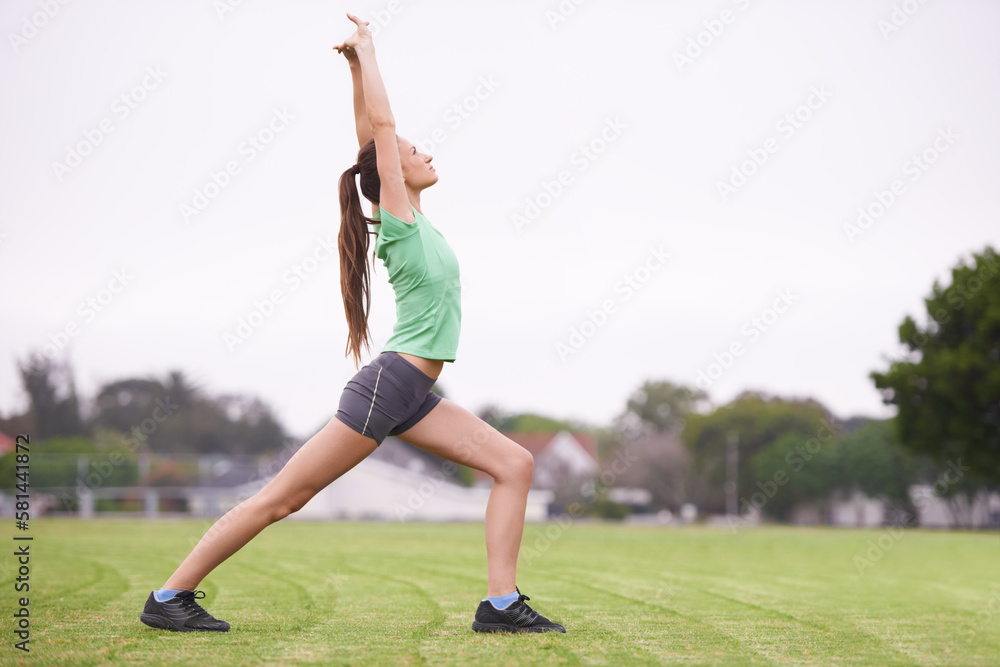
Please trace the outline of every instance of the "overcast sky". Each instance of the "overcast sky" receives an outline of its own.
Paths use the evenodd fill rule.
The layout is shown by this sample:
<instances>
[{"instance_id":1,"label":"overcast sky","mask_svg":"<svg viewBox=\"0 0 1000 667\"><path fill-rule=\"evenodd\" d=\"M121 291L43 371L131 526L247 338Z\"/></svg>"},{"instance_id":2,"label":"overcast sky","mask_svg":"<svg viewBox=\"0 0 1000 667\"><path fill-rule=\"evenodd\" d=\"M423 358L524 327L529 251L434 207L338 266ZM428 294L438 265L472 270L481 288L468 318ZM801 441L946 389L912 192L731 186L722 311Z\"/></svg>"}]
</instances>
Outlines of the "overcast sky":
<instances>
[{"instance_id":1,"label":"overcast sky","mask_svg":"<svg viewBox=\"0 0 1000 667\"><path fill-rule=\"evenodd\" d=\"M1 7L0 170L0 413L25 407L15 361L40 348L71 362L85 397L109 380L183 370L208 391L254 393L270 403L292 434L307 438L333 414L354 366L343 355L346 332L334 246L339 222L336 180L356 159L349 67L332 49L352 32L345 10L369 19L399 134L430 150L441 179L422 198L422 210L455 248L462 270L463 325L457 361L439 379L449 397L474 411L487 404L602 424L620 412L630 393L649 378L703 386L718 405L749 389L817 399L839 415L890 416L867 375L899 351L896 328L906 314L923 317L922 300L955 263L1000 242L996 192L1000 174L1000 5L986 0L919 3L915 0L651 2L508 2L181 0L169 2L5 0ZM392 331L393 297L380 263L373 274L373 357Z\"/></svg>"}]
</instances>

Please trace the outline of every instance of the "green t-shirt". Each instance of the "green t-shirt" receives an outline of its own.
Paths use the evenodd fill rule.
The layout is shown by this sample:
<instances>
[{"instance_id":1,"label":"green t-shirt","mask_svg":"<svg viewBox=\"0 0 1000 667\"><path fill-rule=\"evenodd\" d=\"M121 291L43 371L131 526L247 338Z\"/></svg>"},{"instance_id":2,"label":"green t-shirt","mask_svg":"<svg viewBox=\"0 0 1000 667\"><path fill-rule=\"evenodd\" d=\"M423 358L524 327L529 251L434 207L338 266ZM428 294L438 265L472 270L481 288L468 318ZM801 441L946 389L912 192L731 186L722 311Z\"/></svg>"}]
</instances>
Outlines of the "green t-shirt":
<instances>
[{"instance_id":1,"label":"green t-shirt","mask_svg":"<svg viewBox=\"0 0 1000 667\"><path fill-rule=\"evenodd\" d=\"M383 261L395 294L396 308L396 322L392 335L383 348L383 352L402 352L429 359L455 361L461 322L461 293L459 268L456 256L441 233L433 227L428 219L411 206L416 219L413 223L407 223L390 214L380 207L376 218L381 222L374 227L378 234L375 246L375 255Z\"/></svg>"}]
</instances>

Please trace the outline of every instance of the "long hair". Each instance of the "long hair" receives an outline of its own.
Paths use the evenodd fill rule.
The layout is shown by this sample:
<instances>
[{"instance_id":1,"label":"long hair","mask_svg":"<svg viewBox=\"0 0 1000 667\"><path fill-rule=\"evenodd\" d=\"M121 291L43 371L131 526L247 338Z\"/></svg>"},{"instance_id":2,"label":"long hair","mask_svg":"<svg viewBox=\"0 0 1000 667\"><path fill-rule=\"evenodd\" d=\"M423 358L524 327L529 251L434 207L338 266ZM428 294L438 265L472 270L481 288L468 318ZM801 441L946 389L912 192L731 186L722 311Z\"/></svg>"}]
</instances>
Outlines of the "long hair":
<instances>
[{"instance_id":1,"label":"long hair","mask_svg":"<svg viewBox=\"0 0 1000 667\"><path fill-rule=\"evenodd\" d=\"M360 175L361 193L374 204L378 204L380 188L374 140L370 140L359 151L356 164L343 173L339 182L339 194L341 213L341 222L338 240L341 290L349 333L345 355L351 355L357 367L360 363L362 345L369 350L371 341L368 319L371 301L369 274L369 268L366 257L369 246L369 236L374 234L367 225L376 221L364 215L355 180L355 175Z\"/></svg>"}]
</instances>

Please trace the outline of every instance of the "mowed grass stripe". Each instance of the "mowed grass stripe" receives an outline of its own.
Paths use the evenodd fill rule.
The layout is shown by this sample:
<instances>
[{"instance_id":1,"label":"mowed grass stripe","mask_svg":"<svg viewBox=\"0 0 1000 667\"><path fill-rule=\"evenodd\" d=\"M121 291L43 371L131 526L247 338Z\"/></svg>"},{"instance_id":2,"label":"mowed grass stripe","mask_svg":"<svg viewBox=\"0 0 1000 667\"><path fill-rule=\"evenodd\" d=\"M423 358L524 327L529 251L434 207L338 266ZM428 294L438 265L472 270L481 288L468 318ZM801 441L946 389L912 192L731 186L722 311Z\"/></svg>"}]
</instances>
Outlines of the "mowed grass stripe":
<instances>
[{"instance_id":1,"label":"mowed grass stripe","mask_svg":"<svg viewBox=\"0 0 1000 667\"><path fill-rule=\"evenodd\" d=\"M660 603L660 589L656 589L652 600L620 593L616 595L639 605L646 605L655 610L667 611L670 616L663 616L666 636L676 638L675 646L683 646L685 651L690 651L694 638L704 648L714 648L716 656L731 653L741 655L751 662L747 664L769 664L766 653L753 643L748 643L741 633L734 633L729 624L730 619L744 628L750 623L759 623L760 610L747 609L744 605L731 605L739 608L736 612L729 611L724 624L719 618L720 605L712 605L710 614L701 613L707 599L703 591L691 588L689 600L682 606L683 612ZM629 618L618 618L617 623L647 623L648 613L634 613L634 620ZM674 656L684 655L675 651Z\"/></svg>"},{"instance_id":2,"label":"mowed grass stripe","mask_svg":"<svg viewBox=\"0 0 1000 667\"><path fill-rule=\"evenodd\" d=\"M583 594L571 596L567 591L568 601L559 606L558 613L565 607L567 612L558 617L574 632L604 638L603 642L587 652L588 662L608 660L610 664L660 664L666 657L679 658L686 655L686 646L690 645L691 638L699 637L704 644L727 643L728 637L706 634L707 626L699 620L688 618L648 600L633 597L588 582L587 576L571 577L563 575L559 578L568 588ZM731 648L737 648L733 642Z\"/></svg>"},{"instance_id":3,"label":"mowed grass stripe","mask_svg":"<svg viewBox=\"0 0 1000 667\"><path fill-rule=\"evenodd\" d=\"M782 564L784 569L794 570L797 566L802 573L798 581L783 575L766 574L759 565L765 563L775 564L775 558L788 553L787 547L780 552L769 545L746 552L758 558L729 557L735 575L697 576L688 578L683 586L674 581L667 594L676 601L683 590L686 603L709 602L713 617L721 611L725 615L712 621L717 631L728 635L744 649L758 652L767 658L799 648L805 659L818 651L839 649L843 642L837 639L828 640L834 632L826 610L838 608L828 604L832 588L811 582L809 578L817 569L814 565L801 569L802 562L821 563L825 561L805 558L818 549L810 543L811 531L804 531L807 535L795 535L796 540L804 543L797 549L796 558ZM874 664L888 660L898 664L911 664L912 660L902 651L888 645L878 637L871 637L853 648L858 653L872 655ZM799 581L812 585L809 598L805 599L798 592L798 586L767 586L768 580L777 582L781 578L796 585ZM765 644L759 639L761 627L767 636L774 636L778 641ZM846 560L847 549L841 547L834 560ZM714 551L717 538L726 539L723 534L710 539L708 546ZM843 584L847 576L841 574L832 578L833 583ZM821 542L829 542L828 536L820 534ZM768 605L782 605L780 609L768 608ZM825 551L828 545L822 544L819 549Z\"/></svg>"},{"instance_id":4,"label":"mowed grass stripe","mask_svg":"<svg viewBox=\"0 0 1000 667\"><path fill-rule=\"evenodd\" d=\"M552 545L545 555L568 563L575 560L573 550L584 548L595 555L595 559L609 561L595 563L596 567L589 571L571 572L570 576L580 587L625 601L635 606L647 606L662 613L664 609L675 617L667 624L670 629L664 632L668 636L680 625L683 629L679 636L699 636L702 643L709 642L722 652L740 652L753 663L768 664L767 652L755 642L747 642L742 625L739 632L734 632L728 623L721 624L713 618L689 609L682 610L676 603L667 607L661 588L655 580L650 578L651 572L662 568L664 559L669 560L677 545L673 544L673 531L651 530L647 528L624 529L619 544L621 551L615 551L610 559L600 557L601 551L591 546L594 536L588 533L589 526L572 526L565 531L566 542ZM625 609L619 604L610 606L619 610L609 622L619 625L631 623L633 615L639 623L649 625L646 619L649 614ZM651 584L645 587L630 587L614 575L624 570L633 573L632 581L645 580ZM705 606L705 590L691 587L689 599L696 610ZM705 533L710 543L718 543L708 548L722 550L727 536L716 533ZM759 609L740 609L739 616L745 618L774 616ZM581 542L589 546L573 545L573 541ZM593 617L593 609L584 612ZM730 605L740 606L736 602L729 600ZM702 563L700 558L691 561ZM676 658L683 654L673 653Z\"/></svg>"}]
</instances>

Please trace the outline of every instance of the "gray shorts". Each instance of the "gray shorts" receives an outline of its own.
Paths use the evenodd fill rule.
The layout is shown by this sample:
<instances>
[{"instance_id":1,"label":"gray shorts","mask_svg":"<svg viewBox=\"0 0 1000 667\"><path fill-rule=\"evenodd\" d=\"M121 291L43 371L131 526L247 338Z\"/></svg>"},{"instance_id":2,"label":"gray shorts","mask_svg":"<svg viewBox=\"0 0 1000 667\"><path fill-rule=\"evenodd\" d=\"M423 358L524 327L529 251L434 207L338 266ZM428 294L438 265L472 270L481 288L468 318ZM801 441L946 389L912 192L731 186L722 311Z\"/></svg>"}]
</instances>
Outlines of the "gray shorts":
<instances>
[{"instance_id":1,"label":"gray shorts","mask_svg":"<svg viewBox=\"0 0 1000 667\"><path fill-rule=\"evenodd\" d=\"M380 354L358 372L347 384L342 394L336 417L357 432L372 438L379 444L389 435L395 436L403 433L422 419L440 402L441 397L430 390L436 380L395 352L385 352Z\"/></svg>"}]
</instances>

